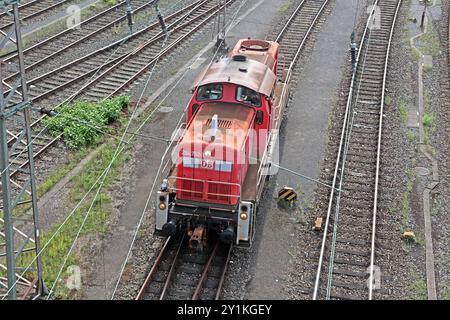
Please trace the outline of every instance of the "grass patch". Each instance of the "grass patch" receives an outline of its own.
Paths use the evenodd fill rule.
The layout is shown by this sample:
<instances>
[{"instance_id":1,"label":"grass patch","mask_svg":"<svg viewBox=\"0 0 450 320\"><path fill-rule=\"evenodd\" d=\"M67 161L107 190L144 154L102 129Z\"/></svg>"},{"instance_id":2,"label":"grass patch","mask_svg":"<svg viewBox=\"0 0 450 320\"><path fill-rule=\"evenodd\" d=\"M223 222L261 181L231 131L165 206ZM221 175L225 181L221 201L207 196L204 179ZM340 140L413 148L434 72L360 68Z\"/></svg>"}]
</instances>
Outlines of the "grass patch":
<instances>
[{"instance_id":1,"label":"grass patch","mask_svg":"<svg viewBox=\"0 0 450 320\"><path fill-rule=\"evenodd\" d=\"M130 98L127 96L121 96L102 101L98 103L92 103L83 101L70 105L65 105L61 107L58 116L54 117L48 117L43 120L51 134L55 136L62 134L65 142L69 147L76 149L92 145L98 142L104 132L108 130L107 126L118 119L123 109L128 105Z\"/></svg>"},{"instance_id":2,"label":"grass patch","mask_svg":"<svg viewBox=\"0 0 450 320\"><path fill-rule=\"evenodd\" d=\"M428 298L427 285L425 279L419 275L419 274L414 271L412 271L410 276L411 278L411 282L409 287L410 291L410 295L409 298L413 300L427 300Z\"/></svg>"},{"instance_id":3,"label":"grass patch","mask_svg":"<svg viewBox=\"0 0 450 320\"><path fill-rule=\"evenodd\" d=\"M424 113L422 121L423 121L423 125L427 127L431 127L434 124L435 118L434 114L426 113Z\"/></svg>"},{"instance_id":4,"label":"grass patch","mask_svg":"<svg viewBox=\"0 0 450 320\"><path fill-rule=\"evenodd\" d=\"M399 113L401 121L405 124L407 123L408 117L407 106L406 102L402 99L401 99L398 106Z\"/></svg>"},{"instance_id":5,"label":"grass patch","mask_svg":"<svg viewBox=\"0 0 450 320\"><path fill-rule=\"evenodd\" d=\"M392 103L392 98L389 96L385 96L385 104L386 106L390 106Z\"/></svg>"}]
</instances>

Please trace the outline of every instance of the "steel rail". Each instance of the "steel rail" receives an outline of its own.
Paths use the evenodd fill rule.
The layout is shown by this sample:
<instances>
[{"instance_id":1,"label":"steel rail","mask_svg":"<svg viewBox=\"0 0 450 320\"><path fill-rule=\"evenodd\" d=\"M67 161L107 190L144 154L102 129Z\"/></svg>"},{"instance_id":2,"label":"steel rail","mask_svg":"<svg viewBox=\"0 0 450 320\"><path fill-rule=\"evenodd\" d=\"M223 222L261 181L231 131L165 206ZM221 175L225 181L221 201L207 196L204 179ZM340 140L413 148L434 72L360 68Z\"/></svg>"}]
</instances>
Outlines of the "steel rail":
<instances>
[{"instance_id":1,"label":"steel rail","mask_svg":"<svg viewBox=\"0 0 450 320\"><path fill-rule=\"evenodd\" d=\"M279 42L281 37L285 34L288 27L289 26L290 26L292 22L295 18L299 11L303 6L305 4L306 0L302 0L300 4L297 6L296 10L292 13L290 17L282 29L279 33L274 41L277 42Z\"/></svg>"},{"instance_id":2,"label":"steel rail","mask_svg":"<svg viewBox=\"0 0 450 320\"><path fill-rule=\"evenodd\" d=\"M335 196L336 185L338 177L342 179L344 172L339 173L339 169L345 160L341 159L344 147L348 142L348 124L352 107L352 103L354 96L354 92L357 81L357 70L352 76L347 103L345 111L344 119L336 162L330 194L326 220L322 241L318 266L314 286L313 299L316 300L318 295L323 262L326 246L331 214L333 207L333 203ZM389 57L390 45L392 38L398 12L402 1L398 0L397 7L392 22L383 73L383 84L381 94L381 101L377 151L377 159L376 172L374 206L372 214L371 253L369 284L369 299L372 300L373 286L373 275L375 255L375 238L377 205L378 183L380 160L383 110L385 91L385 87L387 75L387 68ZM374 17L376 7L381 0L375 0L373 3L373 9L370 13L364 30L361 43L359 47L357 58L357 67L361 58L362 50L368 39L367 35L371 21Z\"/></svg>"},{"instance_id":3,"label":"steel rail","mask_svg":"<svg viewBox=\"0 0 450 320\"><path fill-rule=\"evenodd\" d=\"M371 245L371 257L369 279L369 300L372 300L373 296L373 277L375 258L375 248L376 226L377 211L378 199L378 186L379 182L380 160L381 150L382 136L383 118L385 95L386 85L388 65L390 54L391 44L394 31L399 10L403 0L398 0L398 4L394 16L389 38L384 70L382 90L382 94L380 108L380 118L378 139L377 152L376 172L375 179L375 186L373 208L372 234Z\"/></svg>"},{"instance_id":4,"label":"steel rail","mask_svg":"<svg viewBox=\"0 0 450 320\"><path fill-rule=\"evenodd\" d=\"M331 215L332 207L338 175L340 164L340 160L343 149L347 124L350 111L350 107L352 99L353 93L354 88L356 83L356 71L352 76L350 88L349 95L346 108L344 118L343 129L341 135L337 158L334 173L333 180L330 191L330 196L325 225L324 228L319 260L314 287L313 296L313 300L317 299L319 289L320 279L321 272L326 245L326 241L330 220ZM362 38L364 40L369 27L370 22L374 14L374 9L368 17L365 29ZM363 40L359 47L357 58L356 60L358 65L364 42ZM377 5L379 0L374 0L373 6Z\"/></svg>"},{"instance_id":5,"label":"steel rail","mask_svg":"<svg viewBox=\"0 0 450 320\"><path fill-rule=\"evenodd\" d=\"M172 237L168 237L165 242L158 255L152 267L143 284L135 300L141 300L143 297L149 284L150 284L156 274L157 270L161 263L163 257L167 252L169 245L172 240L173 242Z\"/></svg>"},{"instance_id":6,"label":"steel rail","mask_svg":"<svg viewBox=\"0 0 450 320\"><path fill-rule=\"evenodd\" d=\"M82 62L91 58L93 58L98 54L110 49L113 49L121 44L124 40L124 38L84 56L46 73L30 80L26 83L31 84L36 83L52 75L59 74L68 68L73 67ZM87 76L88 76L102 68L119 60L136 49L135 46L126 53L122 54L103 65L95 67L84 74L71 80L65 84L59 86L31 99L34 103L38 98L42 98L51 93L64 88L67 84L71 84L82 79ZM182 14L185 10L190 10L203 0L199 0L167 16L166 19L170 19ZM157 21L149 26L135 33L131 36L125 37L129 39L133 39L138 36L159 25ZM44 115L34 121L31 125L32 128L39 123L47 115ZM16 140L14 137L8 141L8 144L12 143ZM10 91L5 91L6 96ZM158 35L162 35L161 31Z\"/></svg>"}]
</instances>

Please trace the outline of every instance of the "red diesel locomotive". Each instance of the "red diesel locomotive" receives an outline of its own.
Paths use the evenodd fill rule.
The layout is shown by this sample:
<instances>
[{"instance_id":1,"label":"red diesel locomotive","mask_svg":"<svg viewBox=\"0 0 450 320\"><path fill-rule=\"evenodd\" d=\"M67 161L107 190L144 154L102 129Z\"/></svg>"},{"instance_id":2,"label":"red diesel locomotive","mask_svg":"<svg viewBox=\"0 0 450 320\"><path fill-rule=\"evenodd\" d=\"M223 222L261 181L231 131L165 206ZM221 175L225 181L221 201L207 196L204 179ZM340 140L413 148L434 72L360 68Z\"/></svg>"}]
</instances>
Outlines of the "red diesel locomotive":
<instances>
[{"instance_id":1,"label":"red diesel locomotive","mask_svg":"<svg viewBox=\"0 0 450 320\"><path fill-rule=\"evenodd\" d=\"M156 216L156 232L165 236L175 235L180 229L188 233L191 246L202 246L209 231L219 233L222 241L242 246L250 246L255 232L256 210L269 170L278 137L278 132L288 98L288 86L283 79L277 79L278 43L264 40L243 39L238 42L233 50L226 56L210 64L200 75L194 84L193 95L188 106L186 127L174 150L167 177L165 178L157 195Z\"/></svg>"}]
</instances>

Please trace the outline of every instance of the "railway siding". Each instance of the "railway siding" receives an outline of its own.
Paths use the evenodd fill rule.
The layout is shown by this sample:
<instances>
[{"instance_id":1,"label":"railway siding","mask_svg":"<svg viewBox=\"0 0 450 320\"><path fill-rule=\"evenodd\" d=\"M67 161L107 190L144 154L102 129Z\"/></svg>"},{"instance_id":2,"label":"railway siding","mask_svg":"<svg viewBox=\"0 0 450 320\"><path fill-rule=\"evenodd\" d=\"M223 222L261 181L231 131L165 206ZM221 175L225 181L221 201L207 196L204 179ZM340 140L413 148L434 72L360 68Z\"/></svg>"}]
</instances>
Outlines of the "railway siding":
<instances>
[{"instance_id":1,"label":"railway siding","mask_svg":"<svg viewBox=\"0 0 450 320\"><path fill-rule=\"evenodd\" d=\"M340 134L340 142L333 177L331 183L332 188L328 198L328 207L313 295L313 299L372 299L373 289L379 289L376 281L376 253L389 254L389 238L377 239L378 232L389 233L377 219L378 189L381 149L382 141L383 109L385 101L385 89L391 39L401 1L395 0L373 1L381 10L380 27L371 28L373 21L369 18L358 53L358 64L348 96L344 120Z\"/></svg>"}]
</instances>

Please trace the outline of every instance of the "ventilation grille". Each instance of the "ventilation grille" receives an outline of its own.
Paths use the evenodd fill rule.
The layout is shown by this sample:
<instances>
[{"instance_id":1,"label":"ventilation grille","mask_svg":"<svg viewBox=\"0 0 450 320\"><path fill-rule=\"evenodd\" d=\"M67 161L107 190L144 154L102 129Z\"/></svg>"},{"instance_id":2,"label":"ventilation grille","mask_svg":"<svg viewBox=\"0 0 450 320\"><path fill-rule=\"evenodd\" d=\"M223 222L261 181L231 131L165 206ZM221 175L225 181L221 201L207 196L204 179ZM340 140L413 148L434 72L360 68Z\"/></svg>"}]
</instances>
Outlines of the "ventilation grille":
<instances>
[{"instance_id":1,"label":"ventilation grille","mask_svg":"<svg viewBox=\"0 0 450 320\"><path fill-rule=\"evenodd\" d=\"M230 120L220 120L219 118L218 123L218 128L221 129L230 129L232 125L232 121ZM211 127L211 125L212 119L208 119L206 125L207 127Z\"/></svg>"}]
</instances>

